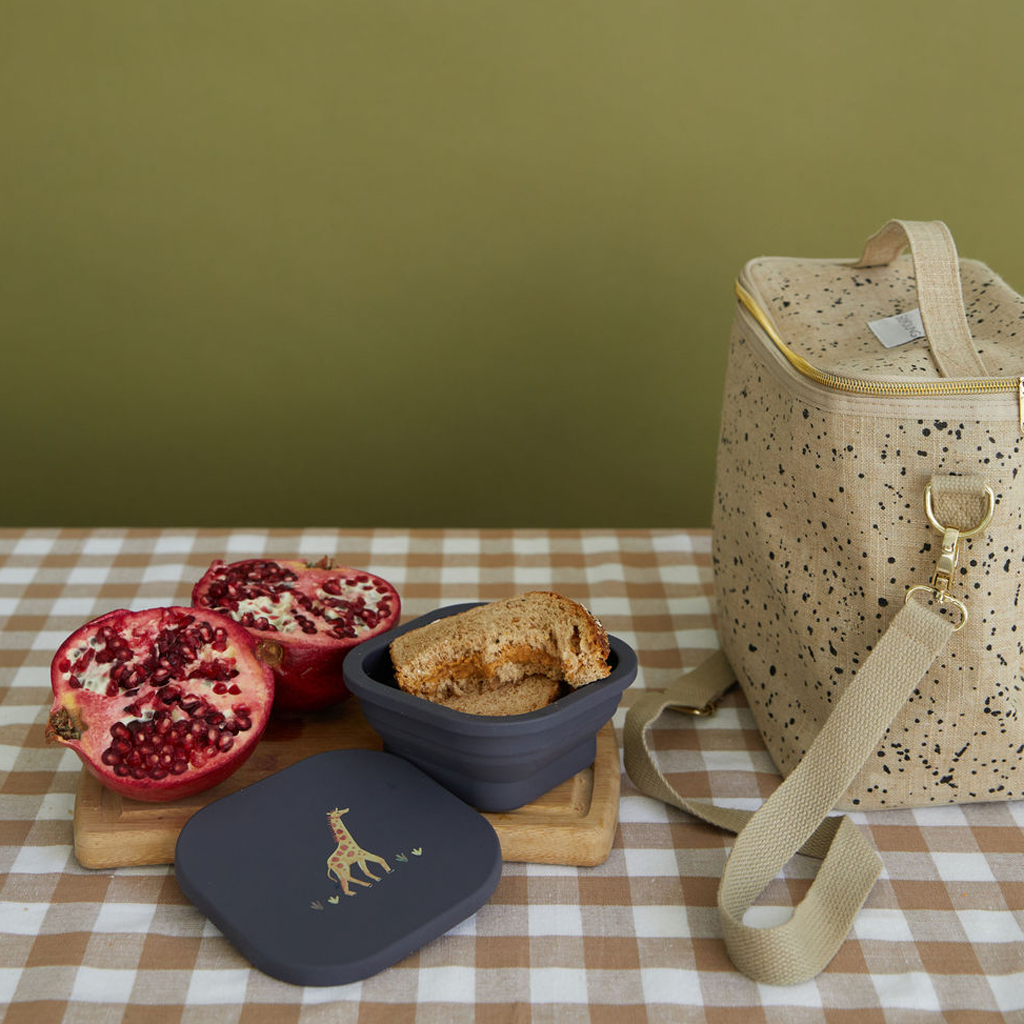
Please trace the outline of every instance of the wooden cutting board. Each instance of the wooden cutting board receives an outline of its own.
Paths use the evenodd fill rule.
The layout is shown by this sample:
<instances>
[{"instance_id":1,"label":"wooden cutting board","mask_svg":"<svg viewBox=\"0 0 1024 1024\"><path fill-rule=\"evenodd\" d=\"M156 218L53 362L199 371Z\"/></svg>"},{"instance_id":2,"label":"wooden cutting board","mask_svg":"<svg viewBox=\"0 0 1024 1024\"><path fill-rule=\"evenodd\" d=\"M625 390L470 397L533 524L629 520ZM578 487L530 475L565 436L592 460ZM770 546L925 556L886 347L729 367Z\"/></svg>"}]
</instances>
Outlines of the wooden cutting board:
<instances>
[{"instance_id":1,"label":"wooden cutting board","mask_svg":"<svg viewBox=\"0 0 1024 1024\"><path fill-rule=\"evenodd\" d=\"M365 720L356 700L348 700L335 709L309 716L273 719L252 756L233 776L213 789L184 800L160 804L135 801L108 790L83 768L77 792L74 817L74 850L79 863L85 868L108 868L172 863L179 831L193 814L207 804L312 755L341 748L381 749L381 741ZM498 833L504 861L590 866L602 863L610 852L618 817L620 762L613 728L610 722L598 733L595 763L527 806L509 812L484 814Z\"/></svg>"}]
</instances>

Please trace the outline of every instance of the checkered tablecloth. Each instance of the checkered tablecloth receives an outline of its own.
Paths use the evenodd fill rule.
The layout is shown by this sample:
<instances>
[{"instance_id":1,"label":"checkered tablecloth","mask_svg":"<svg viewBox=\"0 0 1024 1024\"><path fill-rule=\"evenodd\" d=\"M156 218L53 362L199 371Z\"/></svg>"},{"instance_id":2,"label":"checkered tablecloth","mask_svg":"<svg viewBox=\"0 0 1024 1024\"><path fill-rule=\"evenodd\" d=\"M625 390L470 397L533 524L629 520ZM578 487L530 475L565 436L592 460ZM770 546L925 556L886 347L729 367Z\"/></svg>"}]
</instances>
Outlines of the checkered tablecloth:
<instances>
[{"instance_id":1,"label":"checkered tablecloth","mask_svg":"<svg viewBox=\"0 0 1024 1024\"><path fill-rule=\"evenodd\" d=\"M0 530L0 1001L8 1021L274 1022L339 1021L397 1024L548 1021L629 1024L637 1022L974 1021L1024 1019L1024 804L991 804L853 815L880 849L886 869L838 955L818 979L788 989L757 985L734 971L720 942L714 891L732 838L636 792L624 776L618 830L609 860L594 869L506 863L495 895L476 915L398 964L363 982L331 988L300 988L271 979L252 968L184 897L169 866L90 872L73 858L71 820L80 765L75 754L45 745L42 727L50 700L48 666L55 647L79 624L111 608L187 603L191 586L214 557L331 555L389 578L402 593L405 618L457 601L494 599L531 588L556 589L585 603L639 654L640 674L614 719L617 727L640 689L660 689L717 645L709 600L710 540L703 531L272 531ZM682 792L752 809L779 781L741 697L733 690L714 719L698 722L668 712L653 731L660 762ZM814 863L798 856L769 889L756 913L769 924L806 891Z\"/></svg>"}]
</instances>

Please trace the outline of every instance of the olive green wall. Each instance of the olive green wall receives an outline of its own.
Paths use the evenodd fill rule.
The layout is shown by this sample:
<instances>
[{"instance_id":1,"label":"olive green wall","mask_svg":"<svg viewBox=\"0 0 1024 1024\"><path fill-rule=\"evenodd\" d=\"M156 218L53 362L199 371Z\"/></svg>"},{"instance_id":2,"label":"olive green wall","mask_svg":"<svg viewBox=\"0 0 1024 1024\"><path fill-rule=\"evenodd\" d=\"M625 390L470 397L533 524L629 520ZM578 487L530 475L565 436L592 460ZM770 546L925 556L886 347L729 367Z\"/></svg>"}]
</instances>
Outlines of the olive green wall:
<instances>
[{"instance_id":1,"label":"olive green wall","mask_svg":"<svg viewBox=\"0 0 1024 1024\"><path fill-rule=\"evenodd\" d=\"M982 258L1024 287L1021 186L1024 5L1014 2L654 2L650 0L321 0L126 0L0 1L0 324L4 355L3 525L701 525L709 521L716 435L735 272L753 254L855 255L863 238L891 216L946 219L964 254Z\"/></svg>"}]
</instances>

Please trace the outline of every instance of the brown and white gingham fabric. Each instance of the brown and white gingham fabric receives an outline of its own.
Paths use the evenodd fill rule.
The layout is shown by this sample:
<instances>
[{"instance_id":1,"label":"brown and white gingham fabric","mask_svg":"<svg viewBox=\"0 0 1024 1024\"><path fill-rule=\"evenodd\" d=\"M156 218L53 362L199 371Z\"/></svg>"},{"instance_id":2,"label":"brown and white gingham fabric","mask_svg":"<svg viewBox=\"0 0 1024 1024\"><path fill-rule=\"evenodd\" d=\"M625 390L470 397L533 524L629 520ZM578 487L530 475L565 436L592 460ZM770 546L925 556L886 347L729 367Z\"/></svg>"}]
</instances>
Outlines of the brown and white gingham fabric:
<instances>
[{"instance_id":1,"label":"brown and white gingham fabric","mask_svg":"<svg viewBox=\"0 0 1024 1024\"><path fill-rule=\"evenodd\" d=\"M881 853L885 868L839 955L817 979L780 989L751 982L732 968L720 939L715 892L732 838L637 792L624 777L619 827L609 860L595 869L507 863L494 897L471 919L379 975L352 985L321 989L290 986L255 971L182 895L170 866L93 872L78 867L71 849L71 817L80 765L74 754L44 745L49 659L61 640L83 621L112 608L187 603L192 583L213 558L330 554L385 576L399 587L407 617L456 601L495 598L535 587L552 587L584 602L638 653L642 672L615 717L617 727L640 690L661 688L716 646L710 603L710 536L701 531L94 530L0 531L0 1003L7 1021L275 1022L338 1021L396 1024L522 1022L729 1022L1024 1021L1024 803L1000 803L853 814ZM779 782L742 697L734 689L713 719L696 721L666 712L652 732L660 763L680 792L752 810ZM758 923L777 921L806 891L815 863L796 857L753 913Z\"/></svg>"}]
</instances>

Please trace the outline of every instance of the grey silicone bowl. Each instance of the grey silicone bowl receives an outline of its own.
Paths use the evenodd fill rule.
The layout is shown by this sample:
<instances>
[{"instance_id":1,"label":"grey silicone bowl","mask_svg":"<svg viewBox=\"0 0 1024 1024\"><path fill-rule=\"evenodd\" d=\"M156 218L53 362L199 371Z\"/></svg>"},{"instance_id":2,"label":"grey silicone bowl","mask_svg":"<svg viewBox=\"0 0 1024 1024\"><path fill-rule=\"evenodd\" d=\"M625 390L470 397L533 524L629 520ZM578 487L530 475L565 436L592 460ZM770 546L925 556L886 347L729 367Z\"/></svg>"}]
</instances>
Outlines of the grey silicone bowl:
<instances>
[{"instance_id":1,"label":"grey silicone bowl","mask_svg":"<svg viewBox=\"0 0 1024 1024\"><path fill-rule=\"evenodd\" d=\"M617 637L609 636L611 673L607 678L584 685L541 710L514 716L477 716L447 708L400 690L395 681L388 647L395 637L434 620L473 608L478 602L443 607L355 647L344 662L344 682L358 700L367 722L380 734L386 750L407 759L465 801L484 811L505 811L524 805L594 762L597 732L614 714L623 692L637 676L637 660L634 651Z\"/></svg>"}]
</instances>

